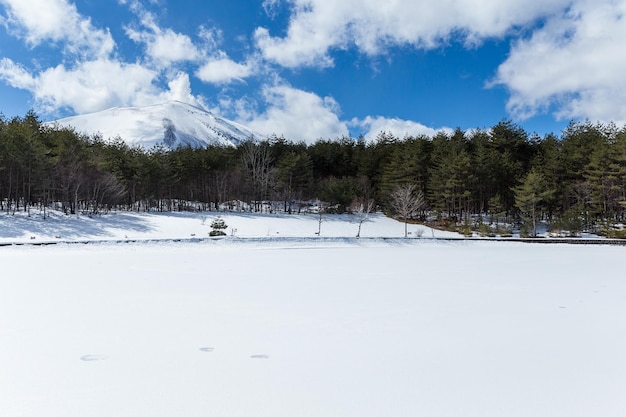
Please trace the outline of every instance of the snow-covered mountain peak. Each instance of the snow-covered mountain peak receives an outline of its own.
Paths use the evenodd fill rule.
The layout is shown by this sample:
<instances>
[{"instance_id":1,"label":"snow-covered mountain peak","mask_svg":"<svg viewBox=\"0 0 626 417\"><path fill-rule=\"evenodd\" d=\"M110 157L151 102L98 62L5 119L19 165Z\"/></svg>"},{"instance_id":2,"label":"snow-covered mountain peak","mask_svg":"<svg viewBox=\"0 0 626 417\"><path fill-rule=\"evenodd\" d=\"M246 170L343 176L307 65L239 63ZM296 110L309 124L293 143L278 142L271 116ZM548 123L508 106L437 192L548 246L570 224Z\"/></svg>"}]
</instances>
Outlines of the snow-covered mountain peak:
<instances>
[{"instance_id":1,"label":"snow-covered mountain peak","mask_svg":"<svg viewBox=\"0 0 626 417\"><path fill-rule=\"evenodd\" d=\"M240 124L215 115L199 107L178 101L170 101L161 104L139 107L116 107L97 112L65 118L52 122L63 127L72 127L78 132L90 135L101 134L104 139L113 138L118 136L131 146L138 145L147 149L159 144L174 148L181 146L190 146L196 148L205 147L209 145L221 145L234 146L243 141L250 139L261 139L262 135L254 132Z\"/></svg>"}]
</instances>

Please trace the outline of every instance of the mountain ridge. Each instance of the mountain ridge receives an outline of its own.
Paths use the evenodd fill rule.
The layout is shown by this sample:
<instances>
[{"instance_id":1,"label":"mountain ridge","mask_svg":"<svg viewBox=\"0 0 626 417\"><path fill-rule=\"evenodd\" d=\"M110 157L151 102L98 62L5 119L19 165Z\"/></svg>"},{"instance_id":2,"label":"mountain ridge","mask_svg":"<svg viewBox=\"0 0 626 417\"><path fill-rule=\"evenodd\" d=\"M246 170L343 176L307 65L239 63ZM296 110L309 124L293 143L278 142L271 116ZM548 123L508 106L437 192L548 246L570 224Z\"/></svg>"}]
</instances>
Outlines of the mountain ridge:
<instances>
[{"instance_id":1,"label":"mountain ridge","mask_svg":"<svg viewBox=\"0 0 626 417\"><path fill-rule=\"evenodd\" d=\"M178 101L169 101L163 103L146 106L124 107L114 107L96 112L59 119L49 124L64 127L70 127L81 133L89 135L99 134L105 139L119 137L130 146L138 146L148 149L157 145L162 145L169 148L186 147L200 148L213 145L236 146L242 142L250 139L254 140L264 137L239 123L234 122L216 115L198 106Z\"/></svg>"}]
</instances>

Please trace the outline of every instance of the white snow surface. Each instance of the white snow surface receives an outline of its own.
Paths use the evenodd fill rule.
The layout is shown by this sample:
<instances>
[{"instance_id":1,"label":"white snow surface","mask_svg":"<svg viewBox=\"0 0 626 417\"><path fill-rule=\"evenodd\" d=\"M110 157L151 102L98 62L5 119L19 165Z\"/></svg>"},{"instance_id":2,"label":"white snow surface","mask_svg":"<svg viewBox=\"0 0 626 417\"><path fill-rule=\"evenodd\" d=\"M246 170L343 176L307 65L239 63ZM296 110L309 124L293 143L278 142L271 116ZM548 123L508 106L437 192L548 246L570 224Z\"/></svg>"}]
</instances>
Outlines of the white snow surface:
<instances>
[{"instance_id":1,"label":"white snow surface","mask_svg":"<svg viewBox=\"0 0 626 417\"><path fill-rule=\"evenodd\" d=\"M203 147L210 145L222 145L233 146L243 141L253 138L259 139L263 137L240 124L217 116L201 108L185 103L177 101L171 101L162 104L140 107L117 107L93 113L69 117L50 123L53 127L56 123L62 127L73 127L77 132L89 135L101 134L104 139L119 137L131 146L140 146L147 149L159 144L174 148L180 146Z\"/></svg>"},{"instance_id":2,"label":"white snow surface","mask_svg":"<svg viewBox=\"0 0 626 417\"><path fill-rule=\"evenodd\" d=\"M0 414L5 417L220 416L253 417L381 417L556 417L623 416L626 403L626 284L622 271L625 247L473 241L438 241L425 238L433 234L426 228L422 239L373 239L403 236L404 224L376 215L363 224L362 235L369 239L355 239L357 225L348 216L329 216L322 224L322 238L316 236L318 216L222 214L233 238L192 240L191 234L206 235L215 214L117 214L93 218L55 215L50 218L0 215L0 234L4 242L120 240L116 243L0 246ZM126 237L152 241L123 243ZM190 237L190 241L157 240Z\"/></svg>"},{"instance_id":3,"label":"white snow surface","mask_svg":"<svg viewBox=\"0 0 626 417\"><path fill-rule=\"evenodd\" d=\"M221 217L228 227L225 232L228 237L255 238L310 237L349 238L355 237L358 231L357 216L324 214L320 225L320 217L316 214L299 215L293 214L263 214L228 212L211 212L191 213L187 212L155 213L115 212L103 215L88 216L84 215L64 215L56 211L45 213L38 211L31 211L30 216L22 212L14 214L0 213L0 243L34 243L125 240L195 239L208 238L212 221ZM381 214L371 214L361 227L361 237L373 237L399 238L404 236L404 224ZM420 235L425 238L438 237L460 237L460 234L436 230L422 225L408 225L411 238Z\"/></svg>"}]
</instances>

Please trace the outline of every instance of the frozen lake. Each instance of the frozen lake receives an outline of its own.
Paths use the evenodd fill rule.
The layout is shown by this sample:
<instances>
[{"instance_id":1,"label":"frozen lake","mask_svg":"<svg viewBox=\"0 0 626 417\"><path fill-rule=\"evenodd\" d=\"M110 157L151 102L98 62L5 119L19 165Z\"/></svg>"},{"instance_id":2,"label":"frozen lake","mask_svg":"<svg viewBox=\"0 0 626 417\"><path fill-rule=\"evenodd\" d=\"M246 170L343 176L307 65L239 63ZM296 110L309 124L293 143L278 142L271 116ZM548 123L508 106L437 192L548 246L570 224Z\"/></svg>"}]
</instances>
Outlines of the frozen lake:
<instances>
[{"instance_id":1,"label":"frozen lake","mask_svg":"<svg viewBox=\"0 0 626 417\"><path fill-rule=\"evenodd\" d=\"M170 244L71 245L0 248L0 409L5 417L207 416L278 417L308 416L404 417L622 416L626 406L626 285L622 268L626 248L508 243L408 241L404 243L375 241L294 244L234 243L226 241Z\"/></svg>"}]
</instances>

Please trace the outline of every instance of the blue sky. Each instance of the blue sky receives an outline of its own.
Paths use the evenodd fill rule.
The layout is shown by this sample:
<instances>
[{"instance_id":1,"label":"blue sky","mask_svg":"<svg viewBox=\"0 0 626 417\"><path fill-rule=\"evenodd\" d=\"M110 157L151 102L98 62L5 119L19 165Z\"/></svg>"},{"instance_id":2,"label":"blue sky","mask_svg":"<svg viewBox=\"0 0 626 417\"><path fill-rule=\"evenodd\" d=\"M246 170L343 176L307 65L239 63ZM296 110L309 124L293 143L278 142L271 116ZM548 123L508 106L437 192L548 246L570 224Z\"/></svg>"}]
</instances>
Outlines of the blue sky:
<instances>
[{"instance_id":1,"label":"blue sky","mask_svg":"<svg viewBox=\"0 0 626 417\"><path fill-rule=\"evenodd\" d=\"M626 0L506 0L407 0L385 1L363 0L233 0L227 1L155 0L0 0L0 111L7 117L22 116L32 107L44 121L118 106L136 106L176 100L198 105L217 114L242 123L263 134L276 133L294 141L362 135L371 140L382 130L398 135L434 134L439 129L489 128L503 119L511 119L533 134L559 133L572 120L625 123L626 119Z\"/></svg>"}]
</instances>

